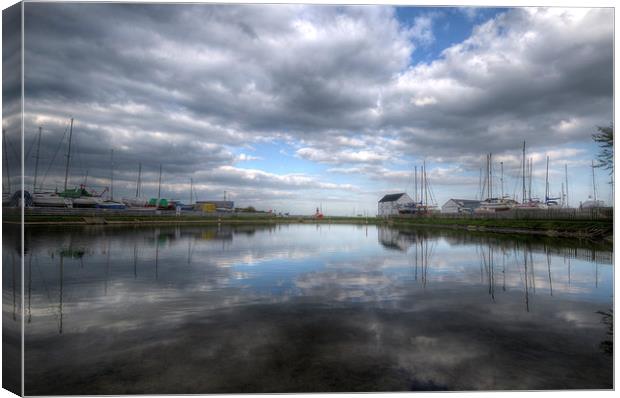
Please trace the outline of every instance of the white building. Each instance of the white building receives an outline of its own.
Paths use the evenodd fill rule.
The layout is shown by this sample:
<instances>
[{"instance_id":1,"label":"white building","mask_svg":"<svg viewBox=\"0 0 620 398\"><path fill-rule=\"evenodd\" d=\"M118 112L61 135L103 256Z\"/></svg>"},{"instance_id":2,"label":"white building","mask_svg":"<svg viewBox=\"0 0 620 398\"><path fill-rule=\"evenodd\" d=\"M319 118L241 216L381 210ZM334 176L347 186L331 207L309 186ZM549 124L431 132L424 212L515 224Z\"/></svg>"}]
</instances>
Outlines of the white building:
<instances>
[{"instance_id":1,"label":"white building","mask_svg":"<svg viewBox=\"0 0 620 398\"><path fill-rule=\"evenodd\" d=\"M473 211L479 207L481 202L476 200L458 199L450 199L442 206L441 211L443 213L473 213Z\"/></svg>"},{"instance_id":2,"label":"white building","mask_svg":"<svg viewBox=\"0 0 620 398\"><path fill-rule=\"evenodd\" d=\"M399 210L403 210L408 207L413 206L413 200L405 193L398 193L394 194L388 194L383 197L378 203L378 215L380 216L399 215Z\"/></svg>"}]
</instances>

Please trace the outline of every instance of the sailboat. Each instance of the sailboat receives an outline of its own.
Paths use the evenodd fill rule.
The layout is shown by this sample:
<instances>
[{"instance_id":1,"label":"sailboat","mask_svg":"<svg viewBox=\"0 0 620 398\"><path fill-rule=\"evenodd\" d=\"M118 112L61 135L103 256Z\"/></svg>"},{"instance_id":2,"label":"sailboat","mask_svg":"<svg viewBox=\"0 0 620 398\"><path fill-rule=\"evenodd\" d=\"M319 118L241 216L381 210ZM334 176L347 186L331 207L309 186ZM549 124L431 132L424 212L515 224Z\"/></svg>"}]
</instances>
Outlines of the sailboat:
<instances>
[{"instance_id":1,"label":"sailboat","mask_svg":"<svg viewBox=\"0 0 620 398\"><path fill-rule=\"evenodd\" d=\"M136 188L136 193L135 197L131 197L127 198L127 197L122 198L122 202L128 207L137 208L144 208L148 206L149 200L146 198L141 197L141 171L142 167L140 162L139 167Z\"/></svg>"},{"instance_id":2,"label":"sailboat","mask_svg":"<svg viewBox=\"0 0 620 398\"><path fill-rule=\"evenodd\" d=\"M425 159L420 171L420 184L418 184L418 175L417 166L414 167L414 195L413 202L403 204L398 210L399 214L426 214L436 212L438 211L437 207L434 203L434 198L428 177ZM418 185L419 187L419 197L418 194Z\"/></svg>"},{"instance_id":3,"label":"sailboat","mask_svg":"<svg viewBox=\"0 0 620 398\"><path fill-rule=\"evenodd\" d=\"M37 190L36 184L37 178L40 143L41 131L39 127L39 135L35 167L35 172L32 197L34 206L45 207L94 207L103 201L101 198L102 193L98 195L94 192L88 192L83 184L75 188L67 188L68 179L71 154L71 148L74 118L70 118L70 126L68 148L66 158L64 189L60 193L56 190L50 191Z\"/></svg>"},{"instance_id":4,"label":"sailboat","mask_svg":"<svg viewBox=\"0 0 620 398\"><path fill-rule=\"evenodd\" d=\"M604 201L597 199L597 193L596 186L595 173L594 169L595 169L594 161L592 161L592 195L588 195L588 200L580 204L580 208L599 208L605 206Z\"/></svg>"},{"instance_id":5,"label":"sailboat","mask_svg":"<svg viewBox=\"0 0 620 398\"><path fill-rule=\"evenodd\" d=\"M546 184L545 199L545 205L548 207L559 207L559 202L557 201L561 198L557 197L550 197L549 183L548 178L549 158L547 155L546 160L546 181L545 186Z\"/></svg>"},{"instance_id":6,"label":"sailboat","mask_svg":"<svg viewBox=\"0 0 620 398\"><path fill-rule=\"evenodd\" d=\"M114 171L113 154L113 150L111 150L111 163L110 186L110 199L100 202L95 205L96 208L107 209L124 209L126 208L125 204L114 200L113 191L113 176Z\"/></svg>"},{"instance_id":7,"label":"sailboat","mask_svg":"<svg viewBox=\"0 0 620 398\"><path fill-rule=\"evenodd\" d=\"M84 185L80 185L79 187L71 189L66 189L62 192L58 193L58 196L71 200L72 206L70 207L79 208L90 208L95 207L105 201L102 198L103 193L108 189L106 188L101 194L96 194L95 192L91 192L87 191Z\"/></svg>"},{"instance_id":8,"label":"sailboat","mask_svg":"<svg viewBox=\"0 0 620 398\"><path fill-rule=\"evenodd\" d=\"M516 201L502 195L502 197L493 197L493 191L492 154L488 154L486 159L487 163L487 175L486 179L487 193L487 198L481 201L479 207L475 209L475 213L492 213L509 210L515 207L517 203ZM503 175L502 177L502 183L503 181Z\"/></svg>"},{"instance_id":9,"label":"sailboat","mask_svg":"<svg viewBox=\"0 0 620 398\"><path fill-rule=\"evenodd\" d=\"M532 187L533 165L533 158L526 158L525 146L526 144L524 140L523 144L522 167L522 199L521 203L517 203L514 207L521 210L539 210L546 209L547 205L537 198L532 196Z\"/></svg>"}]
</instances>

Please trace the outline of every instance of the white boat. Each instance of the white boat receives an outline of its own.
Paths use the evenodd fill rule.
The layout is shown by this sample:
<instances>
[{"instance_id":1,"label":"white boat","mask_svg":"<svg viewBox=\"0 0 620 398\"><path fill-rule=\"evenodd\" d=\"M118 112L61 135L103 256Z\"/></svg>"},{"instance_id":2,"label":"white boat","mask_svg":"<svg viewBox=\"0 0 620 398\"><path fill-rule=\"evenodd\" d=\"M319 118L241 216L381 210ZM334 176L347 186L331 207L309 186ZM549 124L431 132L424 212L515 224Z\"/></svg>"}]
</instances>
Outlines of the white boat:
<instances>
[{"instance_id":1,"label":"white boat","mask_svg":"<svg viewBox=\"0 0 620 398\"><path fill-rule=\"evenodd\" d=\"M593 208L598 208L605 207L605 202L601 200L591 200L591 199L581 203L581 207L582 209Z\"/></svg>"},{"instance_id":2,"label":"white boat","mask_svg":"<svg viewBox=\"0 0 620 398\"><path fill-rule=\"evenodd\" d=\"M63 197L54 192L35 192L32 196L34 206L39 207L72 207L73 203L71 199Z\"/></svg>"},{"instance_id":3,"label":"white boat","mask_svg":"<svg viewBox=\"0 0 620 398\"><path fill-rule=\"evenodd\" d=\"M147 198L133 197L135 198L123 198L122 201L125 205L129 207L133 207L142 208L147 206L149 201Z\"/></svg>"},{"instance_id":4,"label":"white boat","mask_svg":"<svg viewBox=\"0 0 620 398\"><path fill-rule=\"evenodd\" d=\"M529 201L515 205L515 208L519 209L534 210L543 210L548 208L548 206L544 203L539 200L535 199L534 199L529 200Z\"/></svg>"},{"instance_id":5,"label":"white boat","mask_svg":"<svg viewBox=\"0 0 620 398\"><path fill-rule=\"evenodd\" d=\"M513 208L517 205L517 202L511 199L505 198L489 198L485 200L480 202L480 206L474 211L477 213L492 213L509 210Z\"/></svg>"}]
</instances>

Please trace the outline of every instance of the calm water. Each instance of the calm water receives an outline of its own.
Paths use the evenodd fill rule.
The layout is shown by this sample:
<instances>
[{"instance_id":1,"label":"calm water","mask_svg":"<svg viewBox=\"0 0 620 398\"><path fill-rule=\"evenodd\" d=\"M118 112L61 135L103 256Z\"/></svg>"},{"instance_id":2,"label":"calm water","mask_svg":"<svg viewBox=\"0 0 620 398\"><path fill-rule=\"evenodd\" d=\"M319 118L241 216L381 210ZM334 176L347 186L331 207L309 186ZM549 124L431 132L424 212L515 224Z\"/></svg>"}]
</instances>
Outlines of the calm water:
<instances>
[{"instance_id":1,"label":"calm water","mask_svg":"<svg viewBox=\"0 0 620 398\"><path fill-rule=\"evenodd\" d=\"M553 389L612 389L612 355L608 352L611 336L603 314L613 307L613 270L610 251L576 248L574 243L548 245L538 242L452 232L398 230L368 226L322 225L284 225L267 227L215 227L115 228L111 227L29 228L26 232L25 282L26 330L25 372L26 394L78 394L363 391ZM11 245L4 241L4 261L10 261ZM11 282L5 266L5 281Z\"/></svg>"}]
</instances>

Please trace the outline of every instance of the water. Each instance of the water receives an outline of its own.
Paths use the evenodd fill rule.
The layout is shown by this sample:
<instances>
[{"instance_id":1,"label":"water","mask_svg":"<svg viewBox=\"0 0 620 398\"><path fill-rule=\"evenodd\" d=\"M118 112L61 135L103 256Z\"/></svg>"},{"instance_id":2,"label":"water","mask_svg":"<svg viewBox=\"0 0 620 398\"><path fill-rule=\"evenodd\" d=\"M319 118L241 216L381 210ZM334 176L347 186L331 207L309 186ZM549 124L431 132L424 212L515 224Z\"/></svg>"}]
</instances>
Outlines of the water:
<instances>
[{"instance_id":1,"label":"water","mask_svg":"<svg viewBox=\"0 0 620 398\"><path fill-rule=\"evenodd\" d=\"M25 266L25 387L27 395L86 394L358 391L612 389L612 356L608 351L611 338L604 313L612 309L613 277L610 247L564 241L547 241L432 230L397 230L380 227L324 224L234 227L83 227L27 228ZM11 244L4 241L4 262L10 261Z\"/></svg>"}]
</instances>

